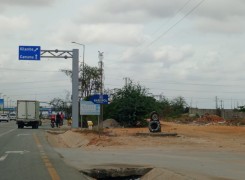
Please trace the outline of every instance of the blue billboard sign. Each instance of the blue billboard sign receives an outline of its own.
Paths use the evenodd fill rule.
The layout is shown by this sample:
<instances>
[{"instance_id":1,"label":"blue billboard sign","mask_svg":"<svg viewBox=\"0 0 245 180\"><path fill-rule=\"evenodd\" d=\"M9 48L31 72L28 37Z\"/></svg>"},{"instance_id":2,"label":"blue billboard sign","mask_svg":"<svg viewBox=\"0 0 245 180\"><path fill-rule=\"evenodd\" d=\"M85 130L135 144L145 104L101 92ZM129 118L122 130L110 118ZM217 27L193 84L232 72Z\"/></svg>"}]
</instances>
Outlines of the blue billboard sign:
<instances>
[{"instance_id":1,"label":"blue billboard sign","mask_svg":"<svg viewBox=\"0 0 245 180\"><path fill-rule=\"evenodd\" d=\"M41 48L40 46L19 46L19 60L40 60Z\"/></svg>"},{"instance_id":2,"label":"blue billboard sign","mask_svg":"<svg viewBox=\"0 0 245 180\"><path fill-rule=\"evenodd\" d=\"M101 95L103 94L96 94L90 97L90 101L91 101L95 104L108 104L108 95L106 94Z\"/></svg>"}]
</instances>

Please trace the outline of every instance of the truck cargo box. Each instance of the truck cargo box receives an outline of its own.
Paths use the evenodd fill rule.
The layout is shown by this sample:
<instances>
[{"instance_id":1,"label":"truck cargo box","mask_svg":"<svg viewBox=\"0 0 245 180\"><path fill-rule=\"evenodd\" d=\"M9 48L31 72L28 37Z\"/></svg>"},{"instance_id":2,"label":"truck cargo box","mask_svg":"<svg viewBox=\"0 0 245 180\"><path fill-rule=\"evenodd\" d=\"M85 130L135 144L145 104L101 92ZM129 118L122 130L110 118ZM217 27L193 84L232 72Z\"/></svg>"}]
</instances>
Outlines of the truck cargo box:
<instances>
[{"instance_id":1,"label":"truck cargo box","mask_svg":"<svg viewBox=\"0 0 245 180\"><path fill-rule=\"evenodd\" d=\"M22 100L18 100L17 103L17 110L16 123L18 124L18 128L22 128L25 126L32 126L32 128L38 128L39 122L40 121L39 116L39 103L38 101Z\"/></svg>"}]
</instances>

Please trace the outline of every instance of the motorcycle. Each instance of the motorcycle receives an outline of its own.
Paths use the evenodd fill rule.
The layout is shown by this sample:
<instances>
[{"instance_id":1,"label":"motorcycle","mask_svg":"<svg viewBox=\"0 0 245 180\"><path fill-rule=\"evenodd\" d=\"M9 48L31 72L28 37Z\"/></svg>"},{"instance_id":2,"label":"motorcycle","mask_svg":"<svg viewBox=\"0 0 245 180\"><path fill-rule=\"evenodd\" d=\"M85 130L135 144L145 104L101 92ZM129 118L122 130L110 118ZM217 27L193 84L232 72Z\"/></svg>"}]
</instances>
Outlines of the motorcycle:
<instances>
[{"instance_id":1,"label":"motorcycle","mask_svg":"<svg viewBox=\"0 0 245 180\"><path fill-rule=\"evenodd\" d=\"M51 120L51 123L50 124L53 129L55 126L55 120Z\"/></svg>"}]
</instances>

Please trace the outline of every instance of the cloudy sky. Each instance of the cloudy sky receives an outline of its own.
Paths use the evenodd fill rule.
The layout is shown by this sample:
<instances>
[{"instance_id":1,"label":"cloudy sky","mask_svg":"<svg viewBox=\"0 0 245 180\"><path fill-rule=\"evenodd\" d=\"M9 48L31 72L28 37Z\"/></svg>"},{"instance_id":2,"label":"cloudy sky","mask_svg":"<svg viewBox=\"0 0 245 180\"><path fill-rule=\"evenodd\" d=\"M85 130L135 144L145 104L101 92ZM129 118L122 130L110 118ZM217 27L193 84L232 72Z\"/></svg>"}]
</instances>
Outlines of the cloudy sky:
<instances>
[{"instance_id":1,"label":"cloudy sky","mask_svg":"<svg viewBox=\"0 0 245 180\"><path fill-rule=\"evenodd\" d=\"M64 74L59 69L71 68L71 60L43 58L39 61L18 61L18 45L37 45L44 49L52 50L56 49L65 50L80 49L80 61L82 61L83 47L70 42L74 41L85 45L85 63L91 66L98 66L98 51L104 52L105 83L105 89L120 88L124 86L126 77L149 89L150 93L157 95L161 94L170 99L180 96L184 97L187 103L193 107L206 108L215 108L215 97L218 97L218 106L222 103L225 108L232 108L236 106L245 104L245 86L244 82L245 78L245 40L245 0L239 0L141 0L58 0L0 0L0 92L9 105L18 99L35 99L47 102L56 97L65 98L67 92L71 92L71 80Z\"/></svg>"}]
</instances>

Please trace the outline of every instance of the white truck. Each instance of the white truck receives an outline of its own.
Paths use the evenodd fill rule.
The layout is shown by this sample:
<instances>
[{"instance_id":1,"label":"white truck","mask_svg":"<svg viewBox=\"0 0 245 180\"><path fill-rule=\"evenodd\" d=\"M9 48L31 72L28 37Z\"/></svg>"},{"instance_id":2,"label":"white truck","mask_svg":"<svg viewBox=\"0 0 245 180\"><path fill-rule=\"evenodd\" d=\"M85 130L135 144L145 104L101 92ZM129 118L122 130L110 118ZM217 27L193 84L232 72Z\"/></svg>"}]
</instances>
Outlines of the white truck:
<instances>
[{"instance_id":1,"label":"white truck","mask_svg":"<svg viewBox=\"0 0 245 180\"><path fill-rule=\"evenodd\" d=\"M38 101L22 100L17 100L17 108L16 123L18 126L18 128L24 128L24 126L32 126L33 129L38 129L40 123L39 112L39 103Z\"/></svg>"}]
</instances>

